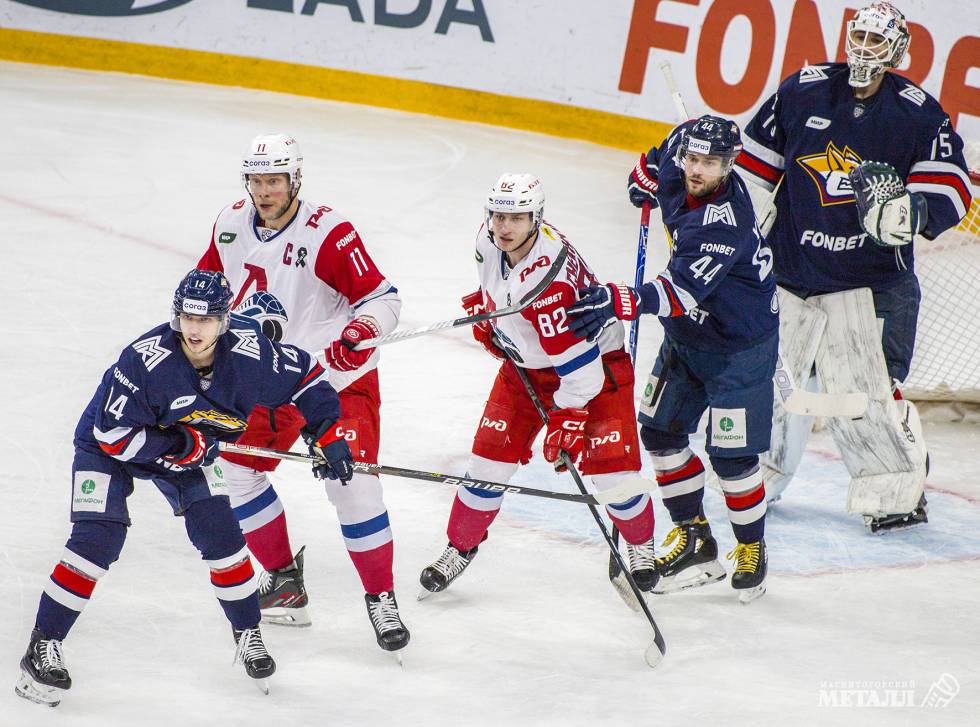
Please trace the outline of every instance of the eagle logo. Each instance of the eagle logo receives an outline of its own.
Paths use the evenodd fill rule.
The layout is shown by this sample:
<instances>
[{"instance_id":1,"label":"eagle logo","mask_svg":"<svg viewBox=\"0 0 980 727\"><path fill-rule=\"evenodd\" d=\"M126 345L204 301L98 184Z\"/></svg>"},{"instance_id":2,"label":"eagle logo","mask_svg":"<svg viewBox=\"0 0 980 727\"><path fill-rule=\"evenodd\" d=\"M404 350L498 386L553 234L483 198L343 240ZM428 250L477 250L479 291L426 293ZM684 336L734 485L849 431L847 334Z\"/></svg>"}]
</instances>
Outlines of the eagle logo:
<instances>
[{"instance_id":1,"label":"eagle logo","mask_svg":"<svg viewBox=\"0 0 980 727\"><path fill-rule=\"evenodd\" d=\"M862 158L847 145L841 150L832 141L828 141L825 151L810 155L798 157L796 161L807 173L817 187L820 197L821 207L854 202L854 197L848 174L851 170L863 162Z\"/></svg>"}]
</instances>

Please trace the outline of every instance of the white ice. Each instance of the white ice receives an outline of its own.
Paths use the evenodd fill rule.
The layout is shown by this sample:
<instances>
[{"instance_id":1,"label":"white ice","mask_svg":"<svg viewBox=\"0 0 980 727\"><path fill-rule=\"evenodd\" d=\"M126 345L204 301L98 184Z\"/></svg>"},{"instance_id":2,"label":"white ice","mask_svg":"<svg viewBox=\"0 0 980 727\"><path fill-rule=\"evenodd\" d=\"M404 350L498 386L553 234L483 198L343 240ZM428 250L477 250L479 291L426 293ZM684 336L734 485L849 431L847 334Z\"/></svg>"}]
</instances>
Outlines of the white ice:
<instances>
[{"instance_id":1,"label":"white ice","mask_svg":"<svg viewBox=\"0 0 980 727\"><path fill-rule=\"evenodd\" d=\"M930 524L917 530L873 538L844 508L846 474L827 434L814 435L797 480L769 516L770 591L743 608L726 582L650 602L668 642L668 658L654 671L641 658L652 637L644 620L623 606L606 579L607 552L586 509L577 505L510 496L471 570L443 596L416 603L418 572L443 549L452 488L389 478L384 481L395 537L396 592L413 637L401 669L375 646L359 587L326 496L304 467L284 462L275 480L287 509L293 545L306 544L312 629L263 629L280 667L265 698L231 664L234 644L199 557L154 486L142 482L129 502L134 522L125 548L64 645L75 686L55 711L18 699L12 691L41 590L67 539L71 433L99 378L126 342L166 318L174 285L202 254L218 209L242 196L237 159L253 134L286 129L301 141L306 159L303 196L334 206L351 218L404 298L404 325L415 326L457 315L459 297L476 287L472 247L485 191L501 171L534 171L546 182L548 218L574 241L604 280L632 281L638 214L625 200L624 181L635 155L597 146L475 124L262 92L0 63L0 215L4 293L0 329L0 549L0 687L0 724L6 727L138 725L411 725L980 724L980 429L975 425L925 425L934 467L928 481ZM495 367L463 330L391 346L383 354L383 462L460 474ZM721 498L709 490L705 506L725 553L734 545ZM520 483L572 490L537 457L519 476ZM920 706L941 676L951 674L960 691L946 707ZM655 319L643 320L640 370L648 371L661 333ZM659 236L651 236L650 268L664 264L665 252ZM658 538L667 534L670 519L658 504Z\"/></svg>"}]
</instances>

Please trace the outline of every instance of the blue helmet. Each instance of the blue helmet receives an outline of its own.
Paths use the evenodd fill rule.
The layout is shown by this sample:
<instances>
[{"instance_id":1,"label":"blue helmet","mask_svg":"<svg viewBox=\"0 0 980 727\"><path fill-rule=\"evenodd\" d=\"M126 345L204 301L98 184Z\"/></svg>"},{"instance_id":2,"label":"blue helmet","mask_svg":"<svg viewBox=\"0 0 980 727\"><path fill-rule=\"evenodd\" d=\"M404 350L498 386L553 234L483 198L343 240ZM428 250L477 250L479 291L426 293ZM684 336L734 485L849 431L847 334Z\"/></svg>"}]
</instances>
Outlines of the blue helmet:
<instances>
[{"instance_id":1,"label":"blue helmet","mask_svg":"<svg viewBox=\"0 0 980 727\"><path fill-rule=\"evenodd\" d=\"M740 130L737 124L730 120L718 116L706 115L699 118L691 127L684 131L677 152L677 164L683 169L683 157L690 153L721 157L725 173L729 172L742 149Z\"/></svg>"},{"instance_id":2,"label":"blue helmet","mask_svg":"<svg viewBox=\"0 0 980 727\"><path fill-rule=\"evenodd\" d=\"M222 272L193 269L185 276L176 289L173 300L171 327L180 332L179 317L181 313L203 316L221 317L222 322L220 334L228 330L233 295L230 284Z\"/></svg>"}]
</instances>

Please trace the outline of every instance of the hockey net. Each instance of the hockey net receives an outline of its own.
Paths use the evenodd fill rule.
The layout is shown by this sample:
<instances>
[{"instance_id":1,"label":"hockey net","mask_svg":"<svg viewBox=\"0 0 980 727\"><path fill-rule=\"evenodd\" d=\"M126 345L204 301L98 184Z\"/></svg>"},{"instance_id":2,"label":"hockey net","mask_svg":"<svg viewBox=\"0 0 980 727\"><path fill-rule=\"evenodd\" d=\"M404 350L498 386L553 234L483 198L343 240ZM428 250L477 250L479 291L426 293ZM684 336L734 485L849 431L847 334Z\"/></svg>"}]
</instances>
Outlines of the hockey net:
<instances>
[{"instance_id":1,"label":"hockey net","mask_svg":"<svg viewBox=\"0 0 980 727\"><path fill-rule=\"evenodd\" d=\"M901 388L905 397L921 402L937 402L926 406L930 411L930 418L960 419L966 417L975 418L980 411L980 317L977 312L977 304L980 300L980 163L980 142L972 142L965 149L971 172L974 198L970 210L958 226L931 241L920 238L916 242L916 269L922 292L915 351L909 376Z\"/></svg>"}]
</instances>

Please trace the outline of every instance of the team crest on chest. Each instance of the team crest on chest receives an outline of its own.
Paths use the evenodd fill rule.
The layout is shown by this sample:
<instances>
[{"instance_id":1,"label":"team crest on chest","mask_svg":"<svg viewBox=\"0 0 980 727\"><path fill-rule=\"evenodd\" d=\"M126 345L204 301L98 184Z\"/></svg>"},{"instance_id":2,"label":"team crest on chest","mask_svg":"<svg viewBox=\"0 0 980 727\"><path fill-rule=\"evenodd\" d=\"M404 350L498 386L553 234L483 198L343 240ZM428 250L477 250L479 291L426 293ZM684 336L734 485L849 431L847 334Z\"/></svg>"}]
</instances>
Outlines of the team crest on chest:
<instances>
[{"instance_id":1,"label":"team crest on chest","mask_svg":"<svg viewBox=\"0 0 980 727\"><path fill-rule=\"evenodd\" d=\"M863 161L858 154L845 145L842 151L833 142L829 141L824 151L814 154L799 157L795 160L807 173L818 189L821 207L854 202L853 191L848 176L849 172Z\"/></svg>"}]
</instances>

